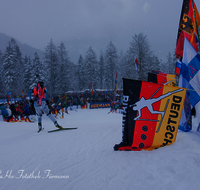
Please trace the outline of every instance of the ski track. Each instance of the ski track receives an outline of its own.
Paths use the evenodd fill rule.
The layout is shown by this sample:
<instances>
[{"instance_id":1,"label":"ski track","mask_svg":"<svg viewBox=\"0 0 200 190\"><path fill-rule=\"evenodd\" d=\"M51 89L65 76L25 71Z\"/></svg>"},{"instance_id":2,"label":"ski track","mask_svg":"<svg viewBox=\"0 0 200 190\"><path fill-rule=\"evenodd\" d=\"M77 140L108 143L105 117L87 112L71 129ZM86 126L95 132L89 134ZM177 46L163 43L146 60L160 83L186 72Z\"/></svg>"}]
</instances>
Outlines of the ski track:
<instances>
[{"instance_id":1,"label":"ski track","mask_svg":"<svg viewBox=\"0 0 200 190\"><path fill-rule=\"evenodd\" d=\"M69 115L65 114L65 118L57 121L64 127L77 127L79 129L49 133L46 132L54 128L54 126L46 116L43 117L43 126L45 129L37 134L37 124L32 124L23 122L10 124L0 122L0 149L1 147L0 166L1 174L11 169L16 176L19 170L24 170L24 173L30 174L34 171L36 176L39 171L44 177L46 169L51 171L51 175L56 175L69 176L69 179L8 179L0 179L0 189L25 189L68 189L72 190L93 189L98 190L107 189L124 190L134 189L145 190L149 189L176 190L178 189L185 190L189 189L198 190L200 184L198 180L200 168L200 135L193 131L188 133L178 132L176 143L153 151L127 152L121 151L113 152L113 146L121 141L121 133L122 115L113 113L107 114L110 109L104 109L100 110L86 110L70 111Z\"/></svg>"}]
</instances>

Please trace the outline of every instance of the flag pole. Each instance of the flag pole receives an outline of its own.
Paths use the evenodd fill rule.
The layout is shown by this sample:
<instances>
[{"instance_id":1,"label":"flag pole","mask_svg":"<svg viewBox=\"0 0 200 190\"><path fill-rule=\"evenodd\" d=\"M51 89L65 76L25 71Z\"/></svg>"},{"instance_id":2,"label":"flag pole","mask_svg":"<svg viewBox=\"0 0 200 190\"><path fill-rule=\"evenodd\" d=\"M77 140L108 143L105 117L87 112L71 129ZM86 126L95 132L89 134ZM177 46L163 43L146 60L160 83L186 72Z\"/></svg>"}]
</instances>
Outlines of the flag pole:
<instances>
[{"instance_id":1,"label":"flag pole","mask_svg":"<svg viewBox=\"0 0 200 190\"><path fill-rule=\"evenodd\" d=\"M116 94L117 88L117 77L118 73L116 72L115 84L114 93L113 101L115 101Z\"/></svg>"},{"instance_id":2,"label":"flag pole","mask_svg":"<svg viewBox=\"0 0 200 190\"><path fill-rule=\"evenodd\" d=\"M200 38L199 34L198 25L196 17L196 15L194 7L194 0L191 0L193 9L195 22L197 31L198 38L199 44L199 53L200 51ZM195 6L196 6L196 5L195 4Z\"/></svg>"}]
</instances>

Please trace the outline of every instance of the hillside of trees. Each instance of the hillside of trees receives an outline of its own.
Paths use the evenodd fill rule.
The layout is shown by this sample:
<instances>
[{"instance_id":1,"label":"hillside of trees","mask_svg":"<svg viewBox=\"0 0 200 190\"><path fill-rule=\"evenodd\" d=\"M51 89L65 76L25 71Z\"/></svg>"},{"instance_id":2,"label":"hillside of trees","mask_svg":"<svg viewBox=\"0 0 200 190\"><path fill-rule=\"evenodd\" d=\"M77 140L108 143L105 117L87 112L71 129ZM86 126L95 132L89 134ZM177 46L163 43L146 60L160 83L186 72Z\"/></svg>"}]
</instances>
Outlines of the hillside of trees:
<instances>
[{"instance_id":1,"label":"hillside of trees","mask_svg":"<svg viewBox=\"0 0 200 190\"><path fill-rule=\"evenodd\" d=\"M142 33L134 35L127 51L125 52L119 52L112 41L109 42L104 52L102 52L98 58L96 53L90 46L84 55L80 55L77 63L73 63L68 55L68 51L63 42L61 42L59 46L55 46L52 39L50 40L45 49L44 56L40 57L36 51L33 57L23 55L16 40L12 38L7 45L4 52L0 51L0 75L2 76L0 79L0 95L5 96L8 91L12 91L12 94L17 95L21 95L23 89L26 95L30 89L35 85L38 79L35 75L39 75L39 78L44 81L45 85L50 93L59 94L69 91L81 91L85 89L91 89L92 87L95 89L114 89L114 87L116 72L118 73L118 89L123 89L122 78L126 78L142 80L147 80L147 74L153 70L161 71L174 74L176 60L174 55L169 52L167 55L167 62L163 63L157 56L152 53L147 37L147 36ZM135 66L135 57L137 57L139 64L139 71L136 71Z\"/></svg>"},{"instance_id":2,"label":"hillside of trees","mask_svg":"<svg viewBox=\"0 0 200 190\"><path fill-rule=\"evenodd\" d=\"M44 57L44 52L41 50L35 48L29 45L22 43L19 41L15 39L16 42L19 47L22 54L23 55L31 56L32 57L36 51L38 53L39 57L42 57L40 58ZM3 33L0 33L0 50L3 54L5 52L6 48L13 37L7 35Z\"/></svg>"}]
</instances>

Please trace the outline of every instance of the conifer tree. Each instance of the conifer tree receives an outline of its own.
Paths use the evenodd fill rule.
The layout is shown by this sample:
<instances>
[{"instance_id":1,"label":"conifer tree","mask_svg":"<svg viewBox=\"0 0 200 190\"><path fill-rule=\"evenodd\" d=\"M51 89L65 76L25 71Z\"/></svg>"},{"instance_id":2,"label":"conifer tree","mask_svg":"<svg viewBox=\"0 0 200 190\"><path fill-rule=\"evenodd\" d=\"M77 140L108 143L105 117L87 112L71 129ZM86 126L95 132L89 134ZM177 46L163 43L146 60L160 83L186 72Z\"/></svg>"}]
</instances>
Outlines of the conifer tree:
<instances>
[{"instance_id":1,"label":"conifer tree","mask_svg":"<svg viewBox=\"0 0 200 190\"><path fill-rule=\"evenodd\" d=\"M96 53L94 51L90 46L87 52L86 51L85 62L85 77L84 81L85 80L88 87L90 89L92 88L92 84L94 88L97 88L99 76L98 75L98 65Z\"/></svg>"},{"instance_id":2,"label":"conifer tree","mask_svg":"<svg viewBox=\"0 0 200 190\"><path fill-rule=\"evenodd\" d=\"M70 60L69 65L69 90L72 91L76 91L80 90L78 88L78 80L76 75L75 74L77 70L77 65L76 65L72 62Z\"/></svg>"},{"instance_id":3,"label":"conifer tree","mask_svg":"<svg viewBox=\"0 0 200 190\"><path fill-rule=\"evenodd\" d=\"M45 77L43 64L40 60L39 56L38 56L37 52L35 52L32 60L32 64L31 64L32 66L31 73L30 77L31 75L31 87L32 87L36 86L39 80L43 81L46 85L46 79Z\"/></svg>"},{"instance_id":4,"label":"conifer tree","mask_svg":"<svg viewBox=\"0 0 200 190\"><path fill-rule=\"evenodd\" d=\"M120 53L119 59L119 63L118 78L118 89L123 89L123 82L122 78L127 78L126 74L125 76L126 64L126 58L122 50Z\"/></svg>"},{"instance_id":5,"label":"conifer tree","mask_svg":"<svg viewBox=\"0 0 200 190\"><path fill-rule=\"evenodd\" d=\"M70 73L69 68L70 61L68 56L68 52L66 50L65 46L63 42L62 41L58 47L58 75L61 77L58 77L57 81L58 85L58 89L57 92L59 93L63 93L67 91L68 91L69 87L69 82L70 78L69 73Z\"/></svg>"},{"instance_id":6,"label":"conifer tree","mask_svg":"<svg viewBox=\"0 0 200 190\"><path fill-rule=\"evenodd\" d=\"M46 78L47 83L46 86L48 87L48 91L51 93L57 93L58 85L58 79L60 76L58 72L58 62L57 49L53 42L52 38L49 43L45 49L45 58L44 60L47 73Z\"/></svg>"},{"instance_id":7,"label":"conifer tree","mask_svg":"<svg viewBox=\"0 0 200 190\"><path fill-rule=\"evenodd\" d=\"M3 57L4 74L5 90L8 91L12 91L13 94L21 94L23 87L23 74L24 70L23 69L23 65L21 53L19 47L14 39L12 38L7 47Z\"/></svg>"},{"instance_id":8,"label":"conifer tree","mask_svg":"<svg viewBox=\"0 0 200 190\"><path fill-rule=\"evenodd\" d=\"M24 61L24 76L23 80L24 92L27 94L31 87L32 82L31 78L32 72L32 65L30 55L29 57L25 56Z\"/></svg>"},{"instance_id":9,"label":"conifer tree","mask_svg":"<svg viewBox=\"0 0 200 190\"><path fill-rule=\"evenodd\" d=\"M78 62L77 69L76 73L77 79L78 90L84 90L84 89L86 85L85 86L84 73L84 61L82 55L80 55Z\"/></svg>"},{"instance_id":10,"label":"conifer tree","mask_svg":"<svg viewBox=\"0 0 200 190\"><path fill-rule=\"evenodd\" d=\"M167 61L166 66L167 64L169 68L168 73L173 74L174 74L175 70L176 60L175 61L170 51L167 56Z\"/></svg>"},{"instance_id":11,"label":"conifer tree","mask_svg":"<svg viewBox=\"0 0 200 190\"><path fill-rule=\"evenodd\" d=\"M150 71L151 70L149 66L150 63L148 63L150 58L152 54L149 43L147 39L147 36L142 33L137 34L134 35L131 44L130 42L130 46L127 52L128 54L128 59L127 59L129 63L128 65L133 64L135 67L135 57L136 57L139 63L139 75L138 79L141 80L147 80L147 75L149 70ZM131 67L130 69L132 69Z\"/></svg>"},{"instance_id":12,"label":"conifer tree","mask_svg":"<svg viewBox=\"0 0 200 190\"><path fill-rule=\"evenodd\" d=\"M103 55L103 54L102 52L100 56L99 67L99 85L100 89L103 89L104 87L104 85L105 81L104 83L105 79L105 66L104 68L105 63Z\"/></svg>"},{"instance_id":13,"label":"conifer tree","mask_svg":"<svg viewBox=\"0 0 200 190\"><path fill-rule=\"evenodd\" d=\"M106 73L105 80L106 84L106 88L110 89L114 89L115 79L116 73L118 70L118 59L117 50L113 43L111 42L110 42L107 47L105 57L105 63Z\"/></svg>"}]
</instances>

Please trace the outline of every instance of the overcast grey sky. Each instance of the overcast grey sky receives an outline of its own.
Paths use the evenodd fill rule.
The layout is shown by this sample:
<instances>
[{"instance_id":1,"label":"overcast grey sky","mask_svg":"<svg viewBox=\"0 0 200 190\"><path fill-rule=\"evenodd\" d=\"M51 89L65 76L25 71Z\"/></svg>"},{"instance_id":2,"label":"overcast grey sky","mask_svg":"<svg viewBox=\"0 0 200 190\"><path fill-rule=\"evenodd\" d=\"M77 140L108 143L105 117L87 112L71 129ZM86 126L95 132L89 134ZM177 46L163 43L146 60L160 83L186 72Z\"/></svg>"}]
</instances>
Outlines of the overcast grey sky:
<instances>
[{"instance_id":1,"label":"overcast grey sky","mask_svg":"<svg viewBox=\"0 0 200 190\"><path fill-rule=\"evenodd\" d=\"M69 53L69 57L73 57L76 50L77 60L73 59L73 60L78 61L80 53L84 55L90 45L95 50L98 55L101 50L105 51L107 45L111 40L116 46L119 53L122 49L125 52L129 47L133 35L142 32L146 35L151 46L153 53L159 57L159 59L165 60L167 55L169 52L173 53L175 47L179 21L183 0L1 0L0 13L0 32L13 37L23 43L25 43L39 49L44 50L47 45L50 41L51 38L56 45L59 45L61 41L63 41ZM194 0L200 13L200 1Z\"/></svg>"}]
</instances>

